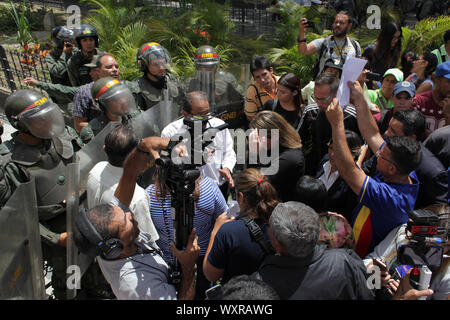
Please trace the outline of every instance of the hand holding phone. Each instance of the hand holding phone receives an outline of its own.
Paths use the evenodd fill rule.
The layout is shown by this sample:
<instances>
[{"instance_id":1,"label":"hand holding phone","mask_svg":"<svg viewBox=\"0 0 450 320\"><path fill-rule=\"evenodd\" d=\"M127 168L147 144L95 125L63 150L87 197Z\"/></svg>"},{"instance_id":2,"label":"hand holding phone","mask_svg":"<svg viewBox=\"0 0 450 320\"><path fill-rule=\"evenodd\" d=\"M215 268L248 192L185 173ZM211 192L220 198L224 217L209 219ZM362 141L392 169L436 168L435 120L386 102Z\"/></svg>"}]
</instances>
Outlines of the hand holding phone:
<instances>
[{"instance_id":1,"label":"hand holding phone","mask_svg":"<svg viewBox=\"0 0 450 320\"><path fill-rule=\"evenodd\" d=\"M383 271L387 271L387 266L382 259L376 258L371 259L373 260L373 264L379 267Z\"/></svg>"}]
</instances>

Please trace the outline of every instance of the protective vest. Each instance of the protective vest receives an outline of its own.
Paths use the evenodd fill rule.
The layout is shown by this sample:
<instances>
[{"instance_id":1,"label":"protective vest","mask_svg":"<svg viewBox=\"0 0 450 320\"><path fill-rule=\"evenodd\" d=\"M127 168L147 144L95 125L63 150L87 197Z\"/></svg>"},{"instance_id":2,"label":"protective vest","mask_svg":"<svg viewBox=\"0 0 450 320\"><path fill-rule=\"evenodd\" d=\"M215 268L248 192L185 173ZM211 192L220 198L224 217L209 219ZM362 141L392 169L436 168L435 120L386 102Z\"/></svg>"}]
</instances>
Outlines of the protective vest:
<instances>
[{"instance_id":1,"label":"protective vest","mask_svg":"<svg viewBox=\"0 0 450 320\"><path fill-rule=\"evenodd\" d=\"M138 105L142 110L146 110L152 107L158 103L164 100L164 89L154 87L148 79L144 76L135 79L139 87L138 90ZM182 99L183 92L179 86L177 81L174 77L170 75L166 75L166 84L168 91L168 99L177 102Z\"/></svg>"}]
</instances>

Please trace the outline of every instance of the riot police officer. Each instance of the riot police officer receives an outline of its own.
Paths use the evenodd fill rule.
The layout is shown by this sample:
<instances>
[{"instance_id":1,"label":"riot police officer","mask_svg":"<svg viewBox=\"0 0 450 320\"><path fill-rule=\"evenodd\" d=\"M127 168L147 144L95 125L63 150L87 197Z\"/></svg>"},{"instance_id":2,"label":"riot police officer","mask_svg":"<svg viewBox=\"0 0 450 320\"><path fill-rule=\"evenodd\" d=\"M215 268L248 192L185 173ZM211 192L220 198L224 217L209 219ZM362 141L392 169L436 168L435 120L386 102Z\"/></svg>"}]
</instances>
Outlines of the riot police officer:
<instances>
[{"instance_id":1,"label":"riot police officer","mask_svg":"<svg viewBox=\"0 0 450 320\"><path fill-rule=\"evenodd\" d=\"M243 115L244 96L239 92L242 91L235 78L232 74L219 69L220 58L215 49L209 45L202 45L196 51L193 59L196 69L196 77L189 80L187 92L202 91L207 95L212 112L217 115L224 121L228 123L230 128L236 128L240 127L239 121L239 117Z\"/></svg>"},{"instance_id":2,"label":"riot police officer","mask_svg":"<svg viewBox=\"0 0 450 320\"><path fill-rule=\"evenodd\" d=\"M95 82L91 89L91 93L92 97L99 108L102 111L100 115L90 121L87 126L83 127L80 133L80 137L84 143L87 143L105 127L110 121L121 122L125 122L129 119L135 116L140 112L137 107L134 97L127 85L112 77L104 77Z\"/></svg>"},{"instance_id":3,"label":"riot police officer","mask_svg":"<svg viewBox=\"0 0 450 320\"><path fill-rule=\"evenodd\" d=\"M65 298L66 286L66 235L65 198L66 192L65 180L66 166L71 163L75 154L74 146L78 145L75 139L69 132L65 126L62 114L58 106L40 93L32 90L18 90L9 96L5 103L5 113L12 126L19 130L12 134L11 152L8 156L10 161L3 161L8 164L10 170L4 170L4 179L25 182L33 176L36 187L36 195L42 243L43 258L53 267L52 282L55 296L60 299ZM3 188L0 196L2 205L6 201L5 197L11 194L8 189Z\"/></svg>"},{"instance_id":4,"label":"riot police officer","mask_svg":"<svg viewBox=\"0 0 450 320\"><path fill-rule=\"evenodd\" d=\"M52 83L65 85L70 86L71 85L70 80L68 74L68 62L72 55L74 48L74 31L64 26L59 26L52 29L51 36L53 46L53 50L46 56L46 61L49 68L50 75Z\"/></svg>"},{"instance_id":5,"label":"riot police officer","mask_svg":"<svg viewBox=\"0 0 450 320\"><path fill-rule=\"evenodd\" d=\"M52 29L51 36L53 46L53 50L47 55L46 60L49 69L51 80L53 84L59 84L65 86L71 86L68 71L68 62L72 55L74 48L75 41L74 40L74 31L64 26L59 26ZM49 94L53 101L57 103L62 109L66 123L70 124L72 120L72 108L73 102L70 96L56 91L51 91Z\"/></svg>"},{"instance_id":6,"label":"riot police officer","mask_svg":"<svg viewBox=\"0 0 450 320\"><path fill-rule=\"evenodd\" d=\"M89 25L82 24L80 28L76 32L75 39L78 49L69 60L68 65L69 76L72 86L77 87L93 81L89 73L90 72L90 68L84 65L90 63L94 55L97 55L101 52L97 49L99 44L98 35L95 29Z\"/></svg>"},{"instance_id":7,"label":"riot police officer","mask_svg":"<svg viewBox=\"0 0 450 320\"><path fill-rule=\"evenodd\" d=\"M179 105L180 105L184 95L184 93L177 79L167 72L167 65L170 61L170 56L166 49L156 42L150 42L141 46L137 53L137 62L140 69L144 74L140 77L134 80L138 84L137 103L142 110L146 110L154 106L162 101L172 101ZM179 116L179 110L177 110L176 116Z\"/></svg>"}]
</instances>

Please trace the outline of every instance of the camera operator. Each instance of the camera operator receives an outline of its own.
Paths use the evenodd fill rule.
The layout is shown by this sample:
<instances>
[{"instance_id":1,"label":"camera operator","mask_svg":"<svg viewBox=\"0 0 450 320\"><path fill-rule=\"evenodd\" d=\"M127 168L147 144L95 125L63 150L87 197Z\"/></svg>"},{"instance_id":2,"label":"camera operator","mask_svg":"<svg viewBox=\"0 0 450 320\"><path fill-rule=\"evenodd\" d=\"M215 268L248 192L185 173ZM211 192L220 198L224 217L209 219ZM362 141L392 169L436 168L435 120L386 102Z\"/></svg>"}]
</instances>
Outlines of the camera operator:
<instances>
[{"instance_id":1,"label":"camera operator","mask_svg":"<svg viewBox=\"0 0 450 320\"><path fill-rule=\"evenodd\" d=\"M214 149L206 161L206 164L200 168L202 174L209 177L217 184L225 198L227 197L229 188L234 188L234 182L232 177L232 173L236 162L236 156L233 145L233 139L228 129L217 132L213 140L212 146ZM217 127L226 123L220 119L210 115L210 106L208 98L204 92L198 91L193 91L186 94L186 98L183 103L182 112L183 118L177 120L167 125L162 131L161 136L170 138L179 134L183 131L187 131L187 127L184 123L184 118L193 117L207 119L207 128L212 127Z\"/></svg>"},{"instance_id":2,"label":"camera operator","mask_svg":"<svg viewBox=\"0 0 450 320\"><path fill-rule=\"evenodd\" d=\"M182 272L181 282L177 296L175 287L169 283L170 272L159 251L151 246L148 234L140 233L137 222L128 207L131 203L139 174L144 171L150 158L155 159L159 158L158 152L166 148L169 143L169 139L157 137L149 137L140 141L138 145L128 156L124 163L124 170L117 188L114 194L117 199L116 205L99 205L86 212L82 211L76 216L76 225L74 229L74 240L81 252L87 252L100 257L99 262L103 273L110 284L114 293L118 299L177 299L193 299L194 295L195 275L195 264L199 250L194 228L190 234L185 251L178 251L172 242L171 247L181 266Z\"/></svg>"},{"instance_id":3,"label":"camera operator","mask_svg":"<svg viewBox=\"0 0 450 320\"><path fill-rule=\"evenodd\" d=\"M409 239L411 235L406 229L407 224L403 224L392 230L383 241L378 244L371 253L367 255L363 261L368 269L374 264L374 258L382 261L386 265L381 267L381 284L392 297L392 299L416 299L422 296L428 296L428 299L439 300L443 300L447 298L450 293L450 271L449 267L450 259L444 257L442 264L436 268L431 268L432 274L429 288L434 292L430 295L427 290L421 290L418 292L411 286L409 282L411 270L408 271L407 275L404 275L406 268L399 262L399 250L400 246L414 243L414 241ZM424 243L427 245L435 245L443 247L443 254L448 255L450 248L450 240L439 244L436 236L435 241ZM382 297L378 296L382 299L389 299L390 295L384 294ZM446 222L449 218L445 218L441 221ZM413 220L409 220L411 224ZM441 222L441 225L445 224Z\"/></svg>"}]
</instances>

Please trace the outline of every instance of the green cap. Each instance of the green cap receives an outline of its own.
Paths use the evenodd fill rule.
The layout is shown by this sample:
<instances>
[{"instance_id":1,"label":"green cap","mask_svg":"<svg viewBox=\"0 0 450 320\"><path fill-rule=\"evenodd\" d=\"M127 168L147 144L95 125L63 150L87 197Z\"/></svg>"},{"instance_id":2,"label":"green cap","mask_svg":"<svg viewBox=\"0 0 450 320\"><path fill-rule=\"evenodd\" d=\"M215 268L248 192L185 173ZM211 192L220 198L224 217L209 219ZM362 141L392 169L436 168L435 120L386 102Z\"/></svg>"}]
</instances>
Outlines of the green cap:
<instances>
[{"instance_id":1,"label":"green cap","mask_svg":"<svg viewBox=\"0 0 450 320\"><path fill-rule=\"evenodd\" d=\"M404 80L404 76L402 71L400 69L396 68L392 68L390 69L389 69L384 73L383 78L384 78L388 75L393 75L395 79L399 82L400 82Z\"/></svg>"}]
</instances>

